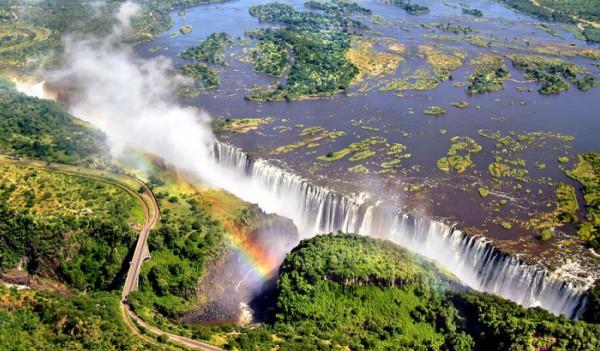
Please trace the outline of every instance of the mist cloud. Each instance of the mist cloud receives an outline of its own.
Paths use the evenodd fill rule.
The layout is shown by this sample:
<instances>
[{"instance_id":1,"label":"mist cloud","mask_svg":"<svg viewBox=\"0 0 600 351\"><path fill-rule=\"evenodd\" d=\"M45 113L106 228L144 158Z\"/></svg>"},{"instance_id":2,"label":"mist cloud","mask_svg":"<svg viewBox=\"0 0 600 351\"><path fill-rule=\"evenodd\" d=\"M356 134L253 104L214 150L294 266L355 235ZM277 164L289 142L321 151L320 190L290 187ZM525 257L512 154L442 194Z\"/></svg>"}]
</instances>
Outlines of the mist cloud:
<instances>
[{"instance_id":1,"label":"mist cloud","mask_svg":"<svg viewBox=\"0 0 600 351\"><path fill-rule=\"evenodd\" d=\"M118 21L112 33L103 38L74 36L65 36L64 67L48 74L53 86L68 86L69 104L72 114L102 129L108 136L112 151L117 156L127 147L158 156L169 164L196 176L205 184L225 189L246 201L259 204L265 211L293 218L293 213L288 213L285 199L281 199L279 194L271 193L255 181L220 165L213 158L211 152L216 139L211 130L210 115L196 108L181 106L174 99L176 87L186 79L175 74L172 61L165 57L143 59L136 56L132 48L121 41L131 34L130 20L139 8L130 2L124 2L117 14Z\"/></svg>"},{"instance_id":2,"label":"mist cloud","mask_svg":"<svg viewBox=\"0 0 600 351\"><path fill-rule=\"evenodd\" d=\"M136 4L126 2L120 8L117 14L118 23L111 34L104 38L67 36L64 40L65 46L64 56L66 64L60 69L50 73L51 80L56 84L70 87L69 97L71 112L76 116L92 123L107 133L113 151L117 156L126 146L157 155L175 166L197 173L201 167L212 165L209 150L215 140L210 127L210 119L208 115L194 108L181 106L173 102L172 96L176 86L183 79L173 74L172 62L166 58L144 59L138 58L130 47L121 43L120 39L129 33L129 21L139 8ZM206 181L211 181L212 176L207 172L201 176Z\"/></svg>"}]
</instances>

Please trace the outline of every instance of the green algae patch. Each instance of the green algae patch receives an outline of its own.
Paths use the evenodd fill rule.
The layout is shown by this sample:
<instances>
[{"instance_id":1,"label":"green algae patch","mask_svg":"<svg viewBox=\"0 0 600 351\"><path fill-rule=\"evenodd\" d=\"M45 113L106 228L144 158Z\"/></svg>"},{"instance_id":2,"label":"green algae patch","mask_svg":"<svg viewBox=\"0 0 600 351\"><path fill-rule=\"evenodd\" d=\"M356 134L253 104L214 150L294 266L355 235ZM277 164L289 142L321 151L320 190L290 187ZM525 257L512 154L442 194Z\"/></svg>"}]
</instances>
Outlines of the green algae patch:
<instances>
[{"instance_id":1,"label":"green algae patch","mask_svg":"<svg viewBox=\"0 0 600 351\"><path fill-rule=\"evenodd\" d=\"M469 167L473 164L472 159L471 161L470 155L455 155L453 156L447 156L440 159L436 162L436 166L442 171L448 173L452 170L458 173L463 173Z\"/></svg>"},{"instance_id":2,"label":"green algae patch","mask_svg":"<svg viewBox=\"0 0 600 351\"><path fill-rule=\"evenodd\" d=\"M447 111L444 107L438 106L430 106L426 108L425 108L423 112L425 115L440 116L444 115L448 112Z\"/></svg>"},{"instance_id":3,"label":"green algae patch","mask_svg":"<svg viewBox=\"0 0 600 351\"><path fill-rule=\"evenodd\" d=\"M312 127L303 128L299 135L300 136L308 136L318 134L324 132L325 130L323 127L319 126L316 126Z\"/></svg>"},{"instance_id":4,"label":"green algae patch","mask_svg":"<svg viewBox=\"0 0 600 351\"><path fill-rule=\"evenodd\" d=\"M557 206L555 211L555 215L557 220L562 223L571 223L577 221L576 212L578 211L579 207L574 187L570 185L564 183L560 183L556 190L555 194L557 201Z\"/></svg>"}]
</instances>

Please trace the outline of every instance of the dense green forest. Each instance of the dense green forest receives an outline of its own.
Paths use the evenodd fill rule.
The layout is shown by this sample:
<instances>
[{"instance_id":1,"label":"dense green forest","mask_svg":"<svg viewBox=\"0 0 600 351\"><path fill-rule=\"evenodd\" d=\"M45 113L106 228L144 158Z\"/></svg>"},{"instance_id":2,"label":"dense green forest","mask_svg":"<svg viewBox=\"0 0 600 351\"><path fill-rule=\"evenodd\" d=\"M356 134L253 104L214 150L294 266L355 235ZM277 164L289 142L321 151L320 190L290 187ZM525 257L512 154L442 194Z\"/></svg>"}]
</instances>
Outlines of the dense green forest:
<instances>
[{"instance_id":1,"label":"dense green forest","mask_svg":"<svg viewBox=\"0 0 600 351\"><path fill-rule=\"evenodd\" d=\"M577 23L581 20L589 20L597 23L600 22L600 0L571 0L567 1L555 0L538 0L535 2L531 0L500 0L500 2L519 11L546 21L554 22ZM586 29L582 33L588 41L600 42L600 30L590 25L586 25Z\"/></svg>"},{"instance_id":2,"label":"dense green forest","mask_svg":"<svg viewBox=\"0 0 600 351\"><path fill-rule=\"evenodd\" d=\"M570 88L569 82L576 86L580 91L587 91L599 84L593 75L586 71L583 67L571 62L557 58L549 58L541 56L531 55L509 55L514 67L525 72L524 78L540 81L542 85L539 91L542 94L557 94Z\"/></svg>"},{"instance_id":3,"label":"dense green forest","mask_svg":"<svg viewBox=\"0 0 600 351\"><path fill-rule=\"evenodd\" d=\"M277 84L268 88L259 87L250 92L247 99L259 101L270 101L300 99L311 96L329 95L348 89L352 81L359 72L356 66L349 61L345 55L351 45L350 34L343 28L352 27L365 27L359 22L337 15L332 16L311 12L296 11L291 6L279 3L252 6L249 13L264 21L288 26L283 28L259 30L248 33L250 37L259 41L257 48L259 53L269 44L269 54L255 57L255 70L276 74L281 73L289 62L291 66L287 75L286 84ZM294 58L289 58L285 48L289 48ZM345 13L341 9L335 13Z\"/></svg>"},{"instance_id":4,"label":"dense green forest","mask_svg":"<svg viewBox=\"0 0 600 351\"><path fill-rule=\"evenodd\" d=\"M427 13L430 11L428 7L423 5L414 3L406 0L386 0L386 3L399 7L403 9L412 15L419 15Z\"/></svg>"},{"instance_id":5,"label":"dense green forest","mask_svg":"<svg viewBox=\"0 0 600 351\"><path fill-rule=\"evenodd\" d=\"M11 41L3 40L0 44L0 68L21 69L27 70L42 67L49 67L60 63L60 54L62 50L62 35L70 33L104 35L110 33L117 22L116 13L125 0L95 1L90 0L76 1L49 0L33 1L3 0L1 4L0 21L0 34L3 38L18 37L23 33L27 34L27 40ZM185 9L202 4L226 1L224 0L141 0L136 2L141 7L132 20L133 33L124 40L133 44L151 39L171 27L173 22L169 12L175 9Z\"/></svg>"},{"instance_id":6,"label":"dense green forest","mask_svg":"<svg viewBox=\"0 0 600 351\"><path fill-rule=\"evenodd\" d=\"M347 1L343 0L333 0L329 2L311 0L304 3L305 7L311 9L320 10L324 12L329 15L342 16L352 14L360 14L369 15L371 14L371 10L363 7L354 2Z\"/></svg>"},{"instance_id":7,"label":"dense green forest","mask_svg":"<svg viewBox=\"0 0 600 351\"><path fill-rule=\"evenodd\" d=\"M152 350L158 350L162 348L142 342L140 338L134 337L122 320L119 308L119 295L103 292L85 294L73 292L64 293L40 292L25 290L8 289L0 285L0 349L15 351L44 350L51 351L70 350L125 351Z\"/></svg>"},{"instance_id":8,"label":"dense green forest","mask_svg":"<svg viewBox=\"0 0 600 351\"><path fill-rule=\"evenodd\" d=\"M152 259L143 265L139 280L139 291L132 294L128 299L129 303L137 311L141 312L145 309L150 309L165 317L176 318L178 314L196 306L197 290L198 285L205 272L207 264L221 255L224 245L224 231L220 223L200 208L201 196L186 195L185 197L175 197L166 193L163 181L154 180L153 187L158 195L159 205L163 208L159 227L151 232L148 242L149 248L152 254Z\"/></svg>"},{"instance_id":9,"label":"dense green forest","mask_svg":"<svg viewBox=\"0 0 600 351\"><path fill-rule=\"evenodd\" d=\"M143 216L137 200L120 188L99 181L53 172L43 171L21 166L0 164L0 250L0 267L2 271L14 268L21 264L28 273L57 279L81 290L98 290L117 289L120 283L120 272L137 234L128 225L143 223Z\"/></svg>"},{"instance_id":10,"label":"dense green forest","mask_svg":"<svg viewBox=\"0 0 600 351\"><path fill-rule=\"evenodd\" d=\"M182 52L181 57L195 60L211 64L219 64L224 65L223 52L227 47L233 44L233 41L230 35L226 33L213 33L197 45Z\"/></svg>"},{"instance_id":11,"label":"dense green forest","mask_svg":"<svg viewBox=\"0 0 600 351\"><path fill-rule=\"evenodd\" d=\"M274 2L262 5L258 5L250 7L250 14L260 20L258 21L297 27L324 28L332 28L336 27L345 28L366 28L365 25L358 21L342 16L342 14L347 14L347 11L337 10L332 15L326 14L321 14L312 12L298 11L291 6L286 4Z\"/></svg>"},{"instance_id":12,"label":"dense green forest","mask_svg":"<svg viewBox=\"0 0 600 351\"><path fill-rule=\"evenodd\" d=\"M280 269L276 290L265 297L270 302L269 313L264 323L250 329L233 326L181 326L180 332L207 340L225 340L224 349L253 350L274 349L283 350L453 350L457 351L478 350L492 351L519 350L593 350L600 347L600 325L577 321L555 316L539 308L525 309L507 300L487 294L474 292L463 286L451 275L434 264L391 243L357 235L339 233L318 236L301 242L287 257ZM598 322L597 288L587 310L586 321Z\"/></svg>"},{"instance_id":13,"label":"dense green forest","mask_svg":"<svg viewBox=\"0 0 600 351\"><path fill-rule=\"evenodd\" d=\"M33 158L70 164L94 165L103 162L102 155L107 153L104 134L81 121L72 117L59 105L51 101L38 99L18 93L10 82L0 79L0 153L4 154L24 156Z\"/></svg>"}]
</instances>

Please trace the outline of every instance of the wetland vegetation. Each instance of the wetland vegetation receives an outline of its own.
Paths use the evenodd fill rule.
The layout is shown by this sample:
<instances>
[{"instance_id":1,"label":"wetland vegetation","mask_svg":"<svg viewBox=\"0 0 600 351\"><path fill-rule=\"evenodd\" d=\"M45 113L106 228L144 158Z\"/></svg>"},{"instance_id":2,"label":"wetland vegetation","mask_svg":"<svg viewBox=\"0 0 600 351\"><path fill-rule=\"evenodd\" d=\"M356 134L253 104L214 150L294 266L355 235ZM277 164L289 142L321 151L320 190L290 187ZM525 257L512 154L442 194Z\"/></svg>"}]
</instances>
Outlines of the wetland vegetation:
<instances>
[{"instance_id":1,"label":"wetland vegetation","mask_svg":"<svg viewBox=\"0 0 600 351\"><path fill-rule=\"evenodd\" d=\"M102 162L103 155L107 152L104 134L92 128L84 122L74 118L67 113L64 108L50 101L26 96L17 92L13 84L6 80L0 78L0 153L16 156L23 156L50 161L73 164L84 164L91 165Z\"/></svg>"},{"instance_id":2,"label":"wetland vegetation","mask_svg":"<svg viewBox=\"0 0 600 351\"><path fill-rule=\"evenodd\" d=\"M466 4L449 1L440 4L390 0L387 4L338 0L258 4L249 8L235 4L185 12L206 0L145 0L133 21L134 33L124 40L135 45L156 37L158 41L139 46L140 57L164 55L173 57L178 72L194 81L183 93L214 116L214 132L236 145L247 146L252 157L268 156L307 179L324 185L397 194L406 210L445 216L466 232L487 236L528 261L553 269L572 259L583 267L572 275L594 276L600 244L600 158L593 135L596 121L584 114L594 109L600 50L578 40L598 41L597 12L596 1L500 0L504 4L547 21L565 22L565 26L524 19L493 3ZM289 254L275 277L277 288L268 292L259 321L248 328L230 323L232 319L197 316L215 306L210 286L239 291L214 279L215 273L231 278L220 266L240 241L250 243L257 229L279 221L225 192L198 188L153 158L145 176L158 200L162 218L148 238L152 258L143 265L138 289L127 302L148 323L228 349L343 349L362 350L400 348L419 350L589 350L599 348L599 284L589 292L589 305L581 321L569 321L538 308L526 309L500 298L471 291L438 266L393 244L351 234L329 234L305 240ZM0 272L3 280L31 285L31 291L0 287L0 348L86 349L113 350L163 349L164 336L151 345L130 334L120 318L118 293L144 215L140 204L122 188L97 179L3 163L0 168ZM44 161L122 170L109 155L104 134L70 115L59 104L18 94L11 83L0 81L0 153ZM67 6L59 1L16 2L0 11L0 67L9 71L59 65L63 34L70 31L99 35L108 33L115 20L111 18L119 2L107 2L96 11L89 2ZM222 23L208 29L198 24L223 10ZM247 19L260 22L259 29L242 27ZM276 228L277 234L286 233L286 225Z\"/></svg>"},{"instance_id":3,"label":"wetland vegetation","mask_svg":"<svg viewBox=\"0 0 600 351\"><path fill-rule=\"evenodd\" d=\"M224 50L229 46L233 44L233 40L229 34L221 32L222 33L214 33L210 35L196 46L185 50L181 53L181 57L188 59L196 60L210 64L218 64L225 65L226 63L223 57Z\"/></svg>"},{"instance_id":4,"label":"wetland vegetation","mask_svg":"<svg viewBox=\"0 0 600 351\"><path fill-rule=\"evenodd\" d=\"M578 234L584 240L592 247L596 249L600 249L600 158L600 154L596 153L589 153L578 155L578 162L575 168L568 172L568 175L582 184L584 193L584 198L588 212L588 217L580 226Z\"/></svg>"},{"instance_id":5,"label":"wetland vegetation","mask_svg":"<svg viewBox=\"0 0 600 351\"><path fill-rule=\"evenodd\" d=\"M469 94L475 94L499 91L503 89L504 81L510 77L510 74L505 65L502 57L494 55L485 55L472 62L476 65L476 67L470 79L467 89Z\"/></svg>"},{"instance_id":6,"label":"wetland vegetation","mask_svg":"<svg viewBox=\"0 0 600 351\"><path fill-rule=\"evenodd\" d=\"M568 89L569 85L567 81L573 83L580 91L586 91L598 85L598 81L582 67L576 64L557 58L549 58L541 56L521 55L508 55L515 68L525 71L525 78L539 81L542 85L539 91L542 94L558 94Z\"/></svg>"},{"instance_id":7,"label":"wetland vegetation","mask_svg":"<svg viewBox=\"0 0 600 351\"><path fill-rule=\"evenodd\" d=\"M400 7L410 14L413 15L420 15L428 13L430 11L428 7L426 6L415 3L405 0L386 0L386 2L394 6Z\"/></svg>"}]
</instances>

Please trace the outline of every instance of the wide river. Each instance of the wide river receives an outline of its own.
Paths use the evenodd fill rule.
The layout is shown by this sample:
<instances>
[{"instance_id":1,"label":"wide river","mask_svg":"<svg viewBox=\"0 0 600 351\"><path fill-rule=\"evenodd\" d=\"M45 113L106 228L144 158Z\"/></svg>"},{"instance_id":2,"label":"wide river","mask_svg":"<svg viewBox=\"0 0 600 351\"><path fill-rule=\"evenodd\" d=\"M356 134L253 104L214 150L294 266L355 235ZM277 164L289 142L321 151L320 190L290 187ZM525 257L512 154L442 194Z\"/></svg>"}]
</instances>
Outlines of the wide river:
<instances>
[{"instance_id":1,"label":"wide river","mask_svg":"<svg viewBox=\"0 0 600 351\"><path fill-rule=\"evenodd\" d=\"M474 233L482 233L498 242L498 246L539 257L555 257L575 229L567 227L551 241L543 243L534 238L534 233L522 223L553 206L555 185L562 182L580 187L564 173L575 165L577 152L600 151L600 87L583 93L574 87L559 95L549 96L538 94L539 83L525 81L522 71L517 70L505 59L512 75L500 92L469 96L459 82L467 82L474 69L472 62L483 52L505 55L512 53L532 54L529 47L592 48L559 25L550 25L556 34L541 29L536 19L515 12L493 1L470 1L468 5L483 11L484 17L478 20L464 15L459 1L422 0L432 10L427 14L413 17L403 10L380 1L360 1L360 5L373 10L373 16L357 17L371 28L363 34L376 38L392 38L406 47L403 61L394 75L383 78L369 79L345 93L325 98L286 102L262 103L247 101L243 99L254 84L269 85L278 78L253 72L252 65L242 58L254 42L238 42L225 52L227 66L217 66L222 81L219 88L182 101L206 110L215 118L240 118L273 117L273 122L247 134L222 134L221 139L281 164L285 167L317 183L346 191L375 193L405 210L444 219ZM176 66L190 62L178 57L178 53L195 45L213 32L227 32L234 38L243 37L246 30L270 26L249 15L248 7L268 1L241 0L198 7L181 14L173 13L174 27L154 40L137 46L138 54L145 57L164 55L172 58ZM406 91L400 96L393 92L380 92L381 82L410 74L420 68L430 69L417 47L423 44L433 45L463 57L464 65L453 72L451 81L441 82L436 89L424 91ZM338 150L365 137L384 137L388 143L402 143L411 156L403 160L394 172L385 174L377 172L379 165L388 159L379 154L361 163L370 170L369 174L349 173L347 169L357 164L346 160L331 163L317 161L316 157ZM523 183L510 178L495 181L488 171L488 166L498 154L497 141L481 136L480 129L506 136L540 131L544 135L509 157L526 160L527 182ZM463 173L445 173L436 168L436 161L447 154L452 136L469 136L482 146L482 151L471 156L475 164ZM278 154L273 153L273 149L307 138L298 134L304 127L316 127L345 132L344 136L321 143L317 147ZM451 23L474 28L474 33L495 43L489 47L475 46L464 40L438 40L431 35L449 35L435 28L435 23ZM597 60L574 56L564 58L581 65L599 79ZM422 110L433 105L445 106L448 112L442 117L425 116ZM493 196L483 198L477 190L481 187L493 189ZM573 136L573 141L556 140L550 132ZM192 33L176 35L183 25L192 25ZM457 108L449 105L457 101L468 101L468 108ZM304 10L303 1L286 1L299 10ZM380 16L386 21L381 24L372 24L374 16ZM585 253L580 245L573 245L574 252ZM569 159L565 164L557 161L561 155ZM386 50L377 42L376 48Z\"/></svg>"}]
</instances>

